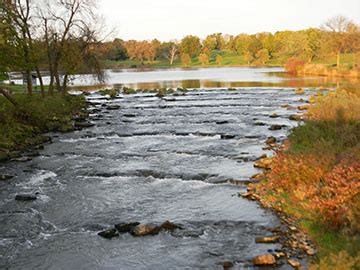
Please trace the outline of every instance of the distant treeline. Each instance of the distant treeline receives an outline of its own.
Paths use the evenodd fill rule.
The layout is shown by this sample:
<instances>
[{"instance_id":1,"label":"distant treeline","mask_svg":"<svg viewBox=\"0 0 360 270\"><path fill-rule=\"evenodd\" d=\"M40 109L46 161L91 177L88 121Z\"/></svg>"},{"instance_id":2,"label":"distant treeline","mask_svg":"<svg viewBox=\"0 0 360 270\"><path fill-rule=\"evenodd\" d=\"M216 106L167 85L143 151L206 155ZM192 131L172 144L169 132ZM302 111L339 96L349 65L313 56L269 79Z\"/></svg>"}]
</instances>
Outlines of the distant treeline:
<instances>
[{"instance_id":1,"label":"distant treeline","mask_svg":"<svg viewBox=\"0 0 360 270\"><path fill-rule=\"evenodd\" d=\"M247 34L240 34L236 36L217 33L208 36L202 40L198 36L189 35L178 41L161 42L157 39L144 41L115 39L114 41L101 43L97 45L103 59L115 61L129 60L136 60L139 64L150 63L156 61L167 61L170 66L176 61L181 61L183 66L187 66L191 65L191 61L197 60L203 65L208 65L210 60L222 66L223 58L222 50L230 51L242 57L244 64L251 65L265 65L276 60L276 63L284 64L291 58L296 58L308 63L317 60L327 59L330 57L339 56L335 64L340 65L340 55L344 53L349 54L353 54L353 60L351 65L355 66L359 60L358 56L360 49L360 26L341 16L338 16L327 21L319 28L311 28L299 31L281 31L274 33L263 32L251 35Z\"/></svg>"}]
</instances>

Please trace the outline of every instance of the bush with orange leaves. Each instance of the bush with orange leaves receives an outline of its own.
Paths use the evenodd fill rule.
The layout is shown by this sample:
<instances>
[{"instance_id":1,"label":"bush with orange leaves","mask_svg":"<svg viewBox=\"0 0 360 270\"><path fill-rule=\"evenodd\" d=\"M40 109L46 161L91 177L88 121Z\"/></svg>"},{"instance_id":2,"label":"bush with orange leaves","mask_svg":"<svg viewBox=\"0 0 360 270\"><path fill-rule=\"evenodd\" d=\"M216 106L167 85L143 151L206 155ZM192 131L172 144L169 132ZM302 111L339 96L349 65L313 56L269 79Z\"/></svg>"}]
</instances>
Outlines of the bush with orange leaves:
<instances>
[{"instance_id":1,"label":"bush with orange leaves","mask_svg":"<svg viewBox=\"0 0 360 270\"><path fill-rule=\"evenodd\" d=\"M260 192L270 194L273 199L272 203L283 194L287 194L287 196L291 202L301 208L310 215L306 216L320 221L325 225L333 229L342 229L351 230L352 233L360 232L359 214L360 178L360 161L351 156L344 157L338 164L332 167L332 165L335 161L333 157L320 157L313 155L296 155L285 153L279 153L274 159L272 165L272 169L267 175L267 182L259 187Z\"/></svg>"}]
</instances>

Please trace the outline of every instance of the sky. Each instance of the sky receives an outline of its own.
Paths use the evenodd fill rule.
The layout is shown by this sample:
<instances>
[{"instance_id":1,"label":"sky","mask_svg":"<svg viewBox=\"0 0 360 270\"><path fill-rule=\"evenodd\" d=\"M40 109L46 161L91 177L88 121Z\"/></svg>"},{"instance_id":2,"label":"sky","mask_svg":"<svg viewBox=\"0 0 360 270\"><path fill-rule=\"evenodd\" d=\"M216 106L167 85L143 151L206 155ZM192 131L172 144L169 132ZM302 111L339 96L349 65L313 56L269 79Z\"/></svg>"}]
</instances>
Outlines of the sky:
<instances>
[{"instance_id":1,"label":"sky","mask_svg":"<svg viewBox=\"0 0 360 270\"><path fill-rule=\"evenodd\" d=\"M116 29L114 36L126 40L132 39L147 40L156 38L162 41L178 40L185 36L190 34L205 38L208 34L217 33L236 35L240 33L274 32L284 30L299 30L311 27L317 27L330 18L337 15L342 15L360 24L360 0L98 0L98 11L104 16L107 26Z\"/></svg>"}]
</instances>

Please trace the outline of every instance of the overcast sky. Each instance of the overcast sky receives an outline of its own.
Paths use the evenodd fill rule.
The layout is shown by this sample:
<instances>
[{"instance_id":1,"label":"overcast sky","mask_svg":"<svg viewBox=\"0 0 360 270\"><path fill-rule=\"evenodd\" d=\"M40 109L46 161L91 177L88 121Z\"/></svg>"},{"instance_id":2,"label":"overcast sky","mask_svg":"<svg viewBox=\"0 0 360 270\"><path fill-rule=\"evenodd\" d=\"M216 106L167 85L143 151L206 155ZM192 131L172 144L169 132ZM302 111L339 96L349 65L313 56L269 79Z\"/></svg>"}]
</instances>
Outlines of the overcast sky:
<instances>
[{"instance_id":1,"label":"overcast sky","mask_svg":"<svg viewBox=\"0 0 360 270\"><path fill-rule=\"evenodd\" d=\"M116 36L123 39L151 39L155 38L163 40L181 39L184 35L193 34L203 38L212 33L219 32L226 34L253 33L264 31L275 32L281 30L297 30L321 25L326 19L341 14L360 24L360 0L99 0L99 9L106 19L107 24L116 27L117 31Z\"/></svg>"}]
</instances>

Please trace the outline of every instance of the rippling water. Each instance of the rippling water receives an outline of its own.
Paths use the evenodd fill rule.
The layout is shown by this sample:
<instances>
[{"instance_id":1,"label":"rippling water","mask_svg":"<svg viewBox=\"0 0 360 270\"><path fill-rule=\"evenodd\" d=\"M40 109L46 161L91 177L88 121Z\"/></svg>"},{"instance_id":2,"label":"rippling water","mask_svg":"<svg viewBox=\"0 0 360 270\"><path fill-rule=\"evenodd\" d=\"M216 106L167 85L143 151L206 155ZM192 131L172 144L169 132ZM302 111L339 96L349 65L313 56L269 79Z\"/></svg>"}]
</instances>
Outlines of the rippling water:
<instances>
[{"instance_id":1,"label":"rippling water","mask_svg":"<svg viewBox=\"0 0 360 270\"><path fill-rule=\"evenodd\" d=\"M51 134L54 143L45 146L39 157L25 163L13 162L0 164L0 172L16 175L12 180L0 182L0 268L5 269L222 269L221 262L228 260L239 262L234 269L250 269L249 259L281 246L277 244L255 244L255 238L269 234L269 229L277 226L279 222L273 214L260 208L256 203L238 197L237 193L245 190L247 186L230 184L231 180L245 180L258 171L252 166L252 161L264 153L272 154L262 150L266 137L272 135L281 140L285 138L289 129L297 124L287 118L296 111L296 106L302 104L292 89L268 88L240 88L235 91L218 89L192 90L184 96L160 99L151 94L126 95L110 100L93 93L88 99L103 111L90 115L95 127L66 134ZM168 220L181 224L185 229L177 234L161 233L156 236L135 238L126 234L108 241L96 235L98 231L120 222L134 221L159 223ZM13 199L17 193L40 192L35 202L18 202ZM120 110L108 111L102 104L119 104ZM280 124L286 126L277 132L268 130L270 124ZM222 134L236 136L231 139L221 139ZM257 121L265 122L265 126L253 125ZM277 113L280 118L269 118L272 113ZM292 109L283 108L284 103L292 105Z\"/></svg>"}]
</instances>

